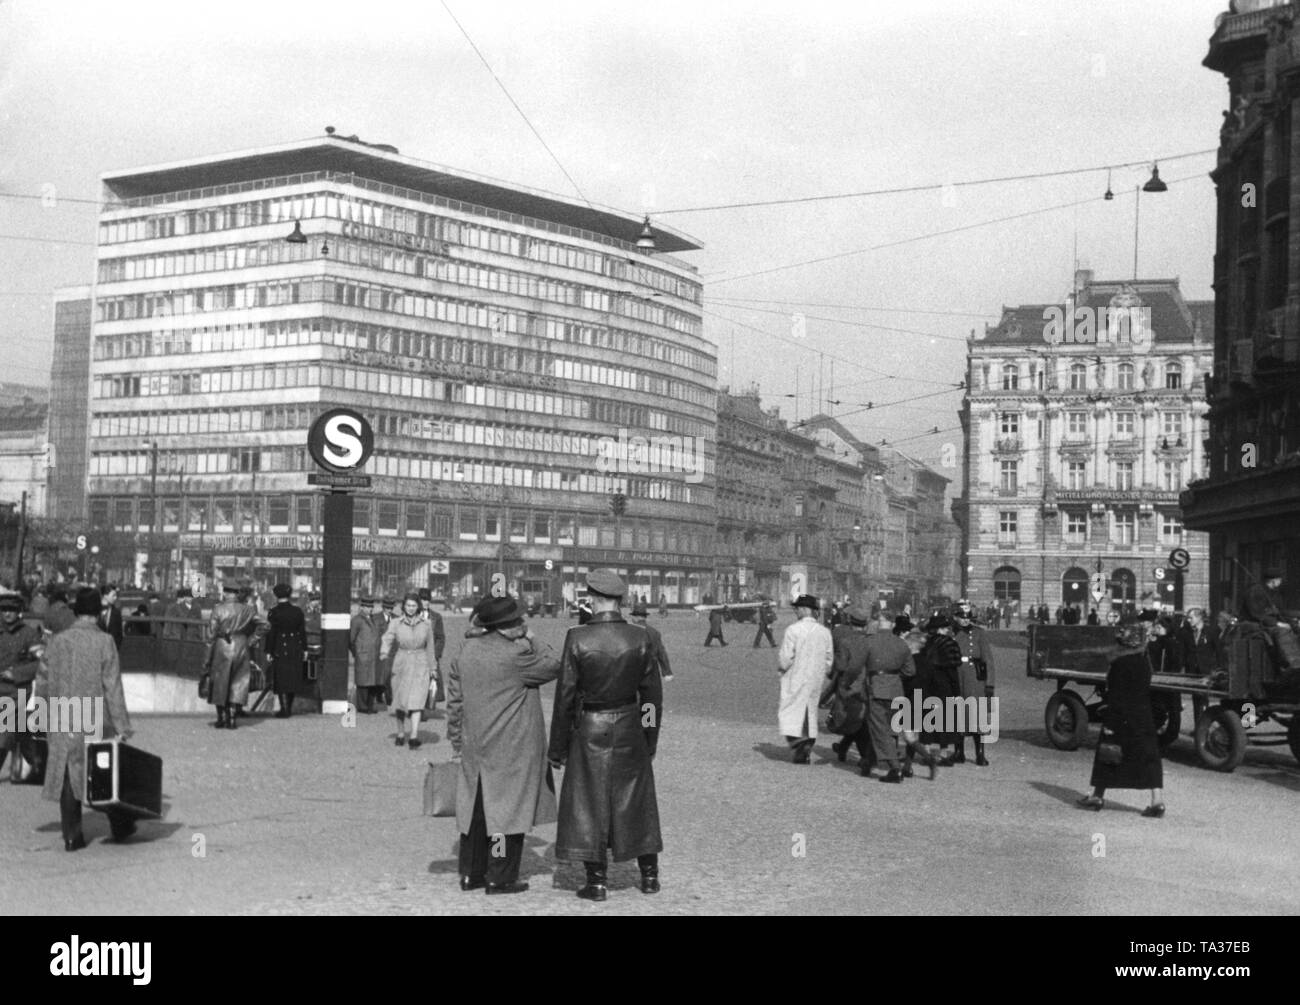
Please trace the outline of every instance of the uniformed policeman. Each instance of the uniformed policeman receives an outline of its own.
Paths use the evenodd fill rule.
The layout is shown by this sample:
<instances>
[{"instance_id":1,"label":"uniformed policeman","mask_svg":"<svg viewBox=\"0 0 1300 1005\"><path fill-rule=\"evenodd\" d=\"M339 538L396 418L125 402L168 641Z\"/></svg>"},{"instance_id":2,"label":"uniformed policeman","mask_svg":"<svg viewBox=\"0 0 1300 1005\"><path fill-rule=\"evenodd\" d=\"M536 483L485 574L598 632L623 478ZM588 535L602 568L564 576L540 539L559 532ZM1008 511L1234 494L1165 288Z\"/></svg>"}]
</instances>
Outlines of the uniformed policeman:
<instances>
[{"instance_id":1,"label":"uniformed policeman","mask_svg":"<svg viewBox=\"0 0 1300 1005\"><path fill-rule=\"evenodd\" d=\"M950 613L954 623L954 635L961 653L961 663L959 668L960 694L963 699L986 699L994 696L995 672L993 651L985 631L974 623L973 610L969 603L963 601L954 606ZM975 751L976 766L988 766L983 740L977 730L968 730L967 734L955 734L953 764L965 763L965 735L972 735Z\"/></svg>"}]
</instances>

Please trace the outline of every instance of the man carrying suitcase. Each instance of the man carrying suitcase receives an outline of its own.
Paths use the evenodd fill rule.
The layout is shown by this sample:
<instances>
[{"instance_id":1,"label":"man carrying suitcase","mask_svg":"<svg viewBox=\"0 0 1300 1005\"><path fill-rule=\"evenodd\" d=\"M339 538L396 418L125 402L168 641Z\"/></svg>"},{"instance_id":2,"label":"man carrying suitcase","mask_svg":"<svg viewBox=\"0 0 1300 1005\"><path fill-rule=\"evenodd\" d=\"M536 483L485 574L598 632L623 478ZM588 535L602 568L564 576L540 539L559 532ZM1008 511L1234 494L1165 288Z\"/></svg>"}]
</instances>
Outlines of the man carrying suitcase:
<instances>
[{"instance_id":1,"label":"man carrying suitcase","mask_svg":"<svg viewBox=\"0 0 1300 1005\"><path fill-rule=\"evenodd\" d=\"M73 606L76 622L50 640L39 679L39 691L47 695L52 709L60 702L84 705L92 701L102 706L106 720L104 734L129 739L132 733L123 690L117 650L111 636L98 628L103 608L100 591L89 587L78 590ZM66 852L77 851L87 846L82 827L82 803L86 779L85 732L70 730L71 722L49 722L49 753L43 798L60 802L62 833ZM133 817L117 809L107 810L113 840L122 843L136 832Z\"/></svg>"}]
</instances>

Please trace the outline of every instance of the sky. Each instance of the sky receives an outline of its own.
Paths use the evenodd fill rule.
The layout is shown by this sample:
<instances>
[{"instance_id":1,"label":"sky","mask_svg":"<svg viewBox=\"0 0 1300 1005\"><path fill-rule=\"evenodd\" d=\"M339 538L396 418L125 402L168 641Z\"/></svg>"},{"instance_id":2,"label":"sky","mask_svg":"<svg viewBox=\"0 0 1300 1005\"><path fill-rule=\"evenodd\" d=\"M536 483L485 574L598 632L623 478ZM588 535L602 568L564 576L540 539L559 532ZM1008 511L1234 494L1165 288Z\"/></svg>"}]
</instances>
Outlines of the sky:
<instances>
[{"instance_id":1,"label":"sky","mask_svg":"<svg viewBox=\"0 0 1300 1005\"><path fill-rule=\"evenodd\" d=\"M1139 270L1143 278L1177 278L1188 299L1211 299L1215 208L1211 171L1215 149L1228 90L1224 78L1200 65L1224 0L1032 0L858 0L852 3L595 2L228 2L218 5L0 0L0 333L4 380L48 383L55 288L91 282L101 173L322 135L327 124L416 158L651 216L698 239L705 247L687 255L705 280L705 335L718 345L719 385L757 389L791 420L824 408L868 442L887 441L941 469L945 444L961 442L957 419L968 334L998 320L1002 305L1061 301L1077 262L1103 280L1133 276L1135 190L1158 159L1169 191L1140 199ZM924 191L725 209L705 207L925 186ZM1102 170L983 185L964 182L1085 169Z\"/></svg>"}]
</instances>

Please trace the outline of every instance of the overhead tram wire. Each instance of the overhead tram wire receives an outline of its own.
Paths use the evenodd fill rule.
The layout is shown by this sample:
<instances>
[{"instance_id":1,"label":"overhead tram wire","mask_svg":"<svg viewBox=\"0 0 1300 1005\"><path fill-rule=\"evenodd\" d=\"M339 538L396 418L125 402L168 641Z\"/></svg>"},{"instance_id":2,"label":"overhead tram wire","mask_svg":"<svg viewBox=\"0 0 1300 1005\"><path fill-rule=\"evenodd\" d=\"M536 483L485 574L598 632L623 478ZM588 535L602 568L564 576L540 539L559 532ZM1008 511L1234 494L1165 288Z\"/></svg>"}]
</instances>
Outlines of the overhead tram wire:
<instances>
[{"instance_id":1,"label":"overhead tram wire","mask_svg":"<svg viewBox=\"0 0 1300 1005\"><path fill-rule=\"evenodd\" d=\"M876 306L788 300L781 300L737 297L722 297L710 296L710 302L721 302L728 305L737 304L776 304L789 306L862 311L875 311L889 313L904 313L959 317L978 317L983 318L996 316L996 312L947 311L916 308L880 307Z\"/></svg>"},{"instance_id":2,"label":"overhead tram wire","mask_svg":"<svg viewBox=\"0 0 1300 1005\"><path fill-rule=\"evenodd\" d=\"M726 323L735 325L803 350L810 349L803 341L776 334L747 323L707 309L702 309L703 314L713 316ZM847 357L827 352L821 352L825 357L888 378L928 384L937 384L942 382L921 378L914 378L888 372Z\"/></svg>"},{"instance_id":3,"label":"overhead tram wire","mask_svg":"<svg viewBox=\"0 0 1300 1005\"><path fill-rule=\"evenodd\" d=\"M868 247L829 255L729 277L713 279L709 281L710 286L768 275L809 265L820 264L881 250L998 224L1101 201L1106 201L1103 195L1050 206L939 231L932 232ZM1166 181L1168 187L1190 181L1202 179L1204 175L1199 174ZM1122 190L1113 194L1116 199L1132 193Z\"/></svg>"},{"instance_id":4,"label":"overhead tram wire","mask_svg":"<svg viewBox=\"0 0 1300 1005\"><path fill-rule=\"evenodd\" d=\"M918 185L844 193L762 200L705 206L674 208L656 211L655 216L686 213L800 204L895 194L904 194L1034 180L1102 172L1169 162L1217 153L1217 148L1128 162L1000 177Z\"/></svg>"},{"instance_id":5,"label":"overhead tram wire","mask_svg":"<svg viewBox=\"0 0 1300 1005\"><path fill-rule=\"evenodd\" d=\"M872 323L852 320L811 315L803 315L808 320L817 320L855 327L874 329L891 332L916 335L947 341L967 342L968 338L964 336L955 336L896 327L879 325ZM745 306L738 304L727 304L728 309L739 309L783 316L789 316L789 311L779 311L762 308Z\"/></svg>"},{"instance_id":6,"label":"overhead tram wire","mask_svg":"<svg viewBox=\"0 0 1300 1005\"><path fill-rule=\"evenodd\" d=\"M98 242L77 240L64 238L51 238L27 235L0 234L0 240L12 240L42 243L82 245L96 247Z\"/></svg>"}]
</instances>

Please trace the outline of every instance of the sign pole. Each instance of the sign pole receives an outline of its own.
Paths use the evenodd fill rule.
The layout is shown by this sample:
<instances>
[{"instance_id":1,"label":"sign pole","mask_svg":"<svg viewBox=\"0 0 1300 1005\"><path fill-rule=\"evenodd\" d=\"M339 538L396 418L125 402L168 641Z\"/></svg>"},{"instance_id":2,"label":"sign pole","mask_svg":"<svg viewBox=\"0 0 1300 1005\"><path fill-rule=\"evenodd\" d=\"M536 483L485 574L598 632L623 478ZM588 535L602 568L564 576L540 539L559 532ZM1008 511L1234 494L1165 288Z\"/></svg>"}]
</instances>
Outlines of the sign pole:
<instances>
[{"instance_id":1,"label":"sign pole","mask_svg":"<svg viewBox=\"0 0 1300 1005\"><path fill-rule=\"evenodd\" d=\"M323 659L319 683L323 714L342 714L347 712L348 665L352 552L353 497L350 492L335 490L325 495L323 509L323 528L322 617Z\"/></svg>"}]
</instances>

